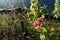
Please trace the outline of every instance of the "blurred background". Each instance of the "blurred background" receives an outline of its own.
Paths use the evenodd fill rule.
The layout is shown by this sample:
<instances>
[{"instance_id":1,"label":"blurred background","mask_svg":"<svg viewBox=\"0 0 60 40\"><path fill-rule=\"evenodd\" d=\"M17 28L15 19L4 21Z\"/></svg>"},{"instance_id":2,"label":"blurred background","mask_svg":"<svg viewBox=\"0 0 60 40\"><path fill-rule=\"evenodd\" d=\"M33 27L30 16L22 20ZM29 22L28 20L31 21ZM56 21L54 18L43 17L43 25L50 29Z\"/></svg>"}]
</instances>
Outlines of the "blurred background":
<instances>
[{"instance_id":1,"label":"blurred background","mask_svg":"<svg viewBox=\"0 0 60 40\"><path fill-rule=\"evenodd\" d=\"M32 19L32 18L35 18L33 17L33 14L30 14L32 9L30 9L31 5L34 3L32 2L32 4L31 4L31 2L30 2L31 0L0 0L0 40L40 40L40 35L39 34L41 33L34 29L34 27L32 26L32 22L27 19L31 18ZM48 37L46 37L47 38L47 40L60 40L60 6L59 7L56 7L55 3L59 3L60 2L60 0L37 0L38 1L37 7L38 7L38 10L37 11L35 10L38 14L40 18L40 15L42 13L44 14L45 20L44 21L45 21L45 24L43 24L43 25L46 29L47 30L46 36L48 36ZM54 15L56 16L57 15L58 16L58 18L54 17ZM45 10L43 6L46 6L46 9ZM41 8L40 7L42 7L42 12L40 12ZM53 11L55 12L55 14L53 14ZM55 8L56 7L56 10L54 11ZM58 11L57 9L59 9ZM53 15L52 17L51 15ZM34 21L34 20L31 20ZM46 10L46 9L48 9ZM33 7L34 8L34 7ZM56 12L55 11L56 11ZM57 13L57 14L56 14ZM55 14L56 14L56 15Z\"/></svg>"}]
</instances>

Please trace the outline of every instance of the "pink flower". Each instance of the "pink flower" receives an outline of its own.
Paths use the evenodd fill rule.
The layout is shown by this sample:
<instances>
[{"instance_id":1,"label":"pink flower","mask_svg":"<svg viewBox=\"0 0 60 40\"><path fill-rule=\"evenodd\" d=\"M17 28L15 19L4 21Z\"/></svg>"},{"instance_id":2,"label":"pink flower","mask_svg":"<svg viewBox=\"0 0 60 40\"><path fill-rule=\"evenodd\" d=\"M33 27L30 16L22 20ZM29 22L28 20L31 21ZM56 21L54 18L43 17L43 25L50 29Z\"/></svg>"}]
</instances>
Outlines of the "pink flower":
<instances>
[{"instance_id":1,"label":"pink flower","mask_svg":"<svg viewBox=\"0 0 60 40\"><path fill-rule=\"evenodd\" d=\"M34 27L36 27L40 25L40 22L36 21L34 21L33 24Z\"/></svg>"},{"instance_id":2,"label":"pink flower","mask_svg":"<svg viewBox=\"0 0 60 40\"><path fill-rule=\"evenodd\" d=\"M34 21L33 24L34 27L40 26L40 25L43 20L42 18L36 18L38 19Z\"/></svg>"},{"instance_id":3,"label":"pink flower","mask_svg":"<svg viewBox=\"0 0 60 40\"><path fill-rule=\"evenodd\" d=\"M39 22L42 22L44 20L41 18L37 18L38 23Z\"/></svg>"},{"instance_id":4,"label":"pink flower","mask_svg":"<svg viewBox=\"0 0 60 40\"><path fill-rule=\"evenodd\" d=\"M34 28L35 27L37 26L36 21L33 22L33 23Z\"/></svg>"},{"instance_id":5,"label":"pink flower","mask_svg":"<svg viewBox=\"0 0 60 40\"><path fill-rule=\"evenodd\" d=\"M33 22L33 23L34 28L35 27L37 26L36 21Z\"/></svg>"}]
</instances>

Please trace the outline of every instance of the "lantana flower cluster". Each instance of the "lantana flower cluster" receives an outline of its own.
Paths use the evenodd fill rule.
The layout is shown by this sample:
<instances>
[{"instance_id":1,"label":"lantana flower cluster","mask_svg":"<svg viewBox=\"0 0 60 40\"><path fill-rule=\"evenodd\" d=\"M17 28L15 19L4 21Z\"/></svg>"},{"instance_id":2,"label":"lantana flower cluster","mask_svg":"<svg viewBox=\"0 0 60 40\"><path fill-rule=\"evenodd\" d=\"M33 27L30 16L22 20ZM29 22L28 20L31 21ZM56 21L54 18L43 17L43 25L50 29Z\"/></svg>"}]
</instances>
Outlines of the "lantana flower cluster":
<instances>
[{"instance_id":1,"label":"lantana flower cluster","mask_svg":"<svg viewBox=\"0 0 60 40\"><path fill-rule=\"evenodd\" d=\"M33 26L36 27L40 26L42 21L43 21L43 18L38 18L33 22Z\"/></svg>"}]
</instances>

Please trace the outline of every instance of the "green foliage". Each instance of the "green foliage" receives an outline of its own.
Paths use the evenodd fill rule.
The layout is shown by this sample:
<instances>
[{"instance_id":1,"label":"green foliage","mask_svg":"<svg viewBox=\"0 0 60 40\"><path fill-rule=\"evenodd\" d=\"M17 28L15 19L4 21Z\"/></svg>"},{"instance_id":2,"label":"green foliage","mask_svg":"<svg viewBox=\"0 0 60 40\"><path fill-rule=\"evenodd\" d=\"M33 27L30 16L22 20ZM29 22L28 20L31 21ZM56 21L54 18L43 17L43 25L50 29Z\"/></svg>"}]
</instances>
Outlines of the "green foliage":
<instances>
[{"instance_id":1,"label":"green foliage","mask_svg":"<svg viewBox=\"0 0 60 40\"><path fill-rule=\"evenodd\" d=\"M44 5L42 8L40 5L40 14L41 16L49 11L45 8L48 6Z\"/></svg>"},{"instance_id":2,"label":"green foliage","mask_svg":"<svg viewBox=\"0 0 60 40\"><path fill-rule=\"evenodd\" d=\"M38 4L37 0L31 0L31 4L30 9L32 13L34 16L34 18L37 18L38 16L38 9L37 4Z\"/></svg>"},{"instance_id":3,"label":"green foliage","mask_svg":"<svg viewBox=\"0 0 60 40\"><path fill-rule=\"evenodd\" d=\"M4 28L2 29L7 28L9 27L7 26L9 26L5 15L1 15L0 13L0 29Z\"/></svg>"},{"instance_id":4,"label":"green foliage","mask_svg":"<svg viewBox=\"0 0 60 40\"><path fill-rule=\"evenodd\" d=\"M8 38L8 36L11 36L12 37L12 36L17 36L15 37L16 40L16 37L18 37L18 39L17 40L19 40L20 39L20 37L26 37L27 36L27 38L29 38L29 40L33 40L29 38L30 36L31 38L34 37L35 38L36 36L35 35L38 35L40 39L40 40L55 40L55 37L54 36L55 36L53 32L54 32L53 29L50 29L48 31L45 26L47 26L45 25L46 24L46 19L44 17L45 17L44 14L46 13L47 9L46 9L46 6L40 7L40 10L38 10L38 7L37 7L38 1L37 0L31 0L31 5L30 5L30 8L26 8L25 6L23 9L24 9L24 11L22 11L22 13L17 13L17 14L16 13L13 13L13 14L3 14L3 15L0 15L0 32L1 30L6 30L6 32L3 31L3 35ZM43 19L42 22L40 23L40 25L37 26L37 27L33 26L33 23L34 21L37 21L37 18L42 18ZM58 15L56 16L57 18L60 17L60 6L55 7L57 8L56 14L55 15ZM11 33L8 35L8 33ZM58 5L58 2L57 2ZM6 32L8 32L6 33ZM30 34L30 35L29 35ZM29 36L28 35L29 35ZM35 37L34 37L35 36ZM53 37L54 37L54 38ZM8 40L8 39L7 40Z\"/></svg>"},{"instance_id":5,"label":"green foliage","mask_svg":"<svg viewBox=\"0 0 60 40\"><path fill-rule=\"evenodd\" d=\"M26 22L25 20L25 23L26 27L30 27L26 29L30 30L29 33L30 31L35 29L36 31L40 33L40 40L50 40L50 37L53 36L48 34L51 34L47 32L49 31L44 27L46 21L44 17L44 15L46 12L47 11L48 12L46 8L46 6L40 7L40 10L38 10L37 3L38 5L38 1L34 0L31 0L30 11L27 11L27 17L28 17ZM35 22L35 18L36 20L39 16L44 19L43 20L43 21L40 26L36 27L35 28L32 24L34 20ZM46 35L47 34L49 35ZM49 38L48 39L48 37L49 37ZM53 38L52 37L52 39L53 39Z\"/></svg>"},{"instance_id":6,"label":"green foliage","mask_svg":"<svg viewBox=\"0 0 60 40\"><path fill-rule=\"evenodd\" d=\"M56 0L55 3L55 8L53 12L54 13L54 17L59 18L60 18L60 0Z\"/></svg>"},{"instance_id":7,"label":"green foliage","mask_svg":"<svg viewBox=\"0 0 60 40\"><path fill-rule=\"evenodd\" d=\"M0 14L0 40L9 40L9 37L10 37L10 39L14 40L13 39L16 39L17 38L17 40L18 40L19 37L19 35L23 37L22 27L21 28L20 15L17 15L13 13L13 14ZM15 35L15 38L12 38L13 36L12 35ZM18 38L16 37L16 34L17 34ZM3 38L1 39L1 38ZM11 37L10 37L11 36Z\"/></svg>"}]
</instances>

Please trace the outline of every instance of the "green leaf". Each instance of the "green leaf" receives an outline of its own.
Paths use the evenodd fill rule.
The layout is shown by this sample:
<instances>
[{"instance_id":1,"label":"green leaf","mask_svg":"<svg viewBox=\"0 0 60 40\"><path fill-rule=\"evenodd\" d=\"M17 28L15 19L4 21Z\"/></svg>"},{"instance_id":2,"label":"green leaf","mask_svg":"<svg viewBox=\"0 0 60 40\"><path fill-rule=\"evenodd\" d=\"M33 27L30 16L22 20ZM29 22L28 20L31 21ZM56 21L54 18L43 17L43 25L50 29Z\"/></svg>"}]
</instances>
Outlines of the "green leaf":
<instances>
[{"instance_id":1,"label":"green leaf","mask_svg":"<svg viewBox=\"0 0 60 40\"><path fill-rule=\"evenodd\" d=\"M40 38L41 40L45 40L45 34L41 34L40 32Z\"/></svg>"}]
</instances>

